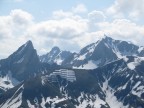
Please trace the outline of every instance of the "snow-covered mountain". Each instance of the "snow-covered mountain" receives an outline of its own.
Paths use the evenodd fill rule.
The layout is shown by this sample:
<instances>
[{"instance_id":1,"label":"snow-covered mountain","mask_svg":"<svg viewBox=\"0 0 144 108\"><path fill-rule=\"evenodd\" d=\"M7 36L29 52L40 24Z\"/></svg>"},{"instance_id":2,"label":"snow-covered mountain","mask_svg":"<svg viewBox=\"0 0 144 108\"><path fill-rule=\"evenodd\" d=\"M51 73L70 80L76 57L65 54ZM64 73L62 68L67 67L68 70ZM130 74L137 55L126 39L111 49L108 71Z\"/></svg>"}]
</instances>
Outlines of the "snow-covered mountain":
<instances>
[{"instance_id":1,"label":"snow-covered mountain","mask_svg":"<svg viewBox=\"0 0 144 108\"><path fill-rule=\"evenodd\" d=\"M41 62L45 62L51 64L55 63L59 65L61 65L67 67L82 69L94 69L105 64L119 59L124 58L127 56L138 56L143 57L144 55L144 48L143 46L139 46L132 44L134 43L119 40L115 40L110 37L106 36L104 36L104 37L100 39L96 42L86 46L87 47L82 48L79 53L72 53L68 51L62 51L57 47L52 48L52 50L48 53L44 55L40 56L40 60Z\"/></svg>"},{"instance_id":2,"label":"snow-covered mountain","mask_svg":"<svg viewBox=\"0 0 144 108\"><path fill-rule=\"evenodd\" d=\"M57 107L66 108L144 108L144 47L135 45L129 42L116 40L106 36L96 42L89 45L85 47L78 53L72 53L68 51L62 51L57 47L52 48L50 52L45 55L39 57L36 52L31 41L28 41L6 59L0 60L0 108L59 108Z\"/></svg>"},{"instance_id":3,"label":"snow-covered mountain","mask_svg":"<svg viewBox=\"0 0 144 108\"><path fill-rule=\"evenodd\" d=\"M69 51L62 51L57 47L53 47L51 51L48 53L39 57L41 62L43 62L51 64L55 63L59 65L61 65L61 63L71 55L73 54Z\"/></svg>"},{"instance_id":4,"label":"snow-covered mountain","mask_svg":"<svg viewBox=\"0 0 144 108\"><path fill-rule=\"evenodd\" d=\"M3 92L8 90L9 89L14 87L20 83L20 82L30 78L35 77L38 73L38 75L43 74L47 72L47 73L51 70L58 68L58 66L54 64L50 65L46 63L41 63L39 59L39 56L37 55L37 51L35 50L31 41L28 41L20 47L12 54L7 58L5 59L0 60L0 95Z\"/></svg>"},{"instance_id":5,"label":"snow-covered mountain","mask_svg":"<svg viewBox=\"0 0 144 108\"><path fill-rule=\"evenodd\" d=\"M127 62L130 62L128 63L135 62L131 60L133 59L128 58L128 61L126 62L125 60L121 59L107 64L103 66L93 70L67 69L62 69L53 71L49 74L41 75L43 76L38 76L34 78L27 81L23 82L17 86L10 90L0 96L0 102L1 108L7 108L5 107L14 108L20 107L27 108L37 107L40 108L55 108L59 107L66 108L143 108L144 106L144 76L141 72L134 69L130 69L127 65ZM144 67L144 64L140 63L138 67L137 65L137 69L139 69L139 67Z\"/></svg>"},{"instance_id":6,"label":"snow-covered mountain","mask_svg":"<svg viewBox=\"0 0 144 108\"><path fill-rule=\"evenodd\" d=\"M5 59L0 60L0 88L1 92L0 93L15 86L21 82L22 81L29 78L37 72L37 67L39 67L39 59L35 49L34 49L33 45L31 41L28 41L23 45L16 51L7 58Z\"/></svg>"},{"instance_id":7,"label":"snow-covered mountain","mask_svg":"<svg viewBox=\"0 0 144 108\"><path fill-rule=\"evenodd\" d=\"M70 56L64 61L63 61L62 65L75 68L84 69L93 69L99 67L97 66L102 66L107 63L111 62L118 59L125 58L127 56L138 56L143 57L144 55L144 47L141 46L141 47L135 45L129 42L117 40L115 40L109 37L105 36L99 40L95 43L93 43L83 48L78 54L74 54Z\"/></svg>"}]
</instances>

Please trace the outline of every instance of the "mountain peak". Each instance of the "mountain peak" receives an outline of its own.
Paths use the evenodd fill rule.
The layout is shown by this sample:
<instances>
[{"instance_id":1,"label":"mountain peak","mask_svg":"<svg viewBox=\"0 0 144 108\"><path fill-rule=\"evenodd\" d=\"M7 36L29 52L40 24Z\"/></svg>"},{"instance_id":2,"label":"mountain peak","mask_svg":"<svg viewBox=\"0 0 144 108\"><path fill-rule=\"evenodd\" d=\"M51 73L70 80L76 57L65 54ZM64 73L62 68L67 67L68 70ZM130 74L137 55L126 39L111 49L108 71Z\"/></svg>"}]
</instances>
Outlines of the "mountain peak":
<instances>
[{"instance_id":1,"label":"mountain peak","mask_svg":"<svg viewBox=\"0 0 144 108\"><path fill-rule=\"evenodd\" d=\"M52 48L51 51L51 52L55 52L56 50L56 52L60 52L60 48L56 46Z\"/></svg>"},{"instance_id":2,"label":"mountain peak","mask_svg":"<svg viewBox=\"0 0 144 108\"><path fill-rule=\"evenodd\" d=\"M110 37L106 35L104 35L101 40L107 41L111 41L114 40Z\"/></svg>"},{"instance_id":3,"label":"mountain peak","mask_svg":"<svg viewBox=\"0 0 144 108\"><path fill-rule=\"evenodd\" d=\"M34 49L33 44L31 40L29 40L22 46L27 47L29 47L33 49Z\"/></svg>"},{"instance_id":4,"label":"mountain peak","mask_svg":"<svg viewBox=\"0 0 144 108\"><path fill-rule=\"evenodd\" d=\"M26 45L31 44L33 43L31 42L33 41L29 40L24 44L28 44Z\"/></svg>"},{"instance_id":5,"label":"mountain peak","mask_svg":"<svg viewBox=\"0 0 144 108\"><path fill-rule=\"evenodd\" d=\"M29 76L35 74L37 71L38 66L39 68L38 64L39 66L39 59L36 51L33 46L32 42L30 40L28 41L20 47L12 54L7 58L2 61L3 63L3 67L7 67L5 68L9 70L13 73L12 74L14 77L15 78L20 81L24 80L24 79L28 78L28 73L32 73L30 74L29 75ZM8 65L9 67L6 66Z\"/></svg>"}]
</instances>

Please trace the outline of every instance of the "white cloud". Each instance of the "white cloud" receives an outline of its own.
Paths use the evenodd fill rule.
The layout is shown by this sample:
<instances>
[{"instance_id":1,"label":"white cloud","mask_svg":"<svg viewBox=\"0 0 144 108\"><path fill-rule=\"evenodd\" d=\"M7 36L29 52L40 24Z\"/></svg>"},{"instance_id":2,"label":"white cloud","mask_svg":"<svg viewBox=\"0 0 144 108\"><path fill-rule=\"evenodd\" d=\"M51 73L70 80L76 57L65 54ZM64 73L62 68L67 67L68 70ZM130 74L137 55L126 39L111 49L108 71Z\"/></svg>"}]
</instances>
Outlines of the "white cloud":
<instances>
[{"instance_id":1,"label":"white cloud","mask_svg":"<svg viewBox=\"0 0 144 108\"><path fill-rule=\"evenodd\" d=\"M29 33L34 34L38 36L40 35L43 36L50 38L58 38L69 39L73 38L82 34L88 30L88 26L87 23L81 20L76 20L68 18L64 18L66 19L54 20L50 20L42 22L39 23L34 25L29 29Z\"/></svg>"},{"instance_id":2,"label":"white cloud","mask_svg":"<svg viewBox=\"0 0 144 108\"><path fill-rule=\"evenodd\" d=\"M136 20L143 19L144 15L144 0L137 0L139 1L135 0L130 0L132 1L126 0L116 0L112 6L111 6L107 9L107 13L110 15L113 15L115 19L116 18L125 18L123 17L127 18L127 17L133 20Z\"/></svg>"},{"instance_id":3,"label":"white cloud","mask_svg":"<svg viewBox=\"0 0 144 108\"><path fill-rule=\"evenodd\" d=\"M0 49L3 49L3 54L4 53L8 52L7 53L5 56L7 56L17 48L23 43L30 39L31 40L32 40L35 46L39 53L44 53L46 49L49 49L56 45L57 45L65 49L64 46L67 47L69 46L69 49L71 45L75 46L77 45L73 42L71 42L72 39L76 37L82 36L84 33L88 31L88 29L87 20L83 19L79 16L71 14L72 15L65 15L70 13L71 12L68 13L62 12L62 15L55 14L54 14L56 18L56 16L60 16L61 18L54 19L40 22L33 22L33 18L31 14L22 10L17 10L17 9L11 11L10 15L6 16L1 16L0 19L0 29L1 27L0 34L1 42ZM67 41L67 45L69 43L69 45L68 45L65 46L66 41ZM16 43L12 44L10 43L14 42ZM62 16L64 17L62 18L61 16ZM5 49L2 48L4 48L5 45ZM6 50L9 49L9 51ZM3 55L4 54L0 55L3 56ZM3 43L2 41L3 38Z\"/></svg>"},{"instance_id":4,"label":"white cloud","mask_svg":"<svg viewBox=\"0 0 144 108\"><path fill-rule=\"evenodd\" d=\"M65 18L69 18L73 17L73 13L71 12L66 12L62 10L56 10L58 11L54 11L52 14L54 19L60 19Z\"/></svg>"},{"instance_id":5,"label":"white cloud","mask_svg":"<svg viewBox=\"0 0 144 108\"><path fill-rule=\"evenodd\" d=\"M72 11L75 13L86 13L88 11L84 4L78 4L77 6L73 7L72 6Z\"/></svg>"},{"instance_id":6,"label":"white cloud","mask_svg":"<svg viewBox=\"0 0 144 108\"><path fill-rule=\"evenodd\" d=\"M97 27L98 23L104 22L106 18L106 17L102 11L99 11L95 10L89 13L88 14L89 26L89 30L92 32L98 31L99 29L98 25Z\"/></svg>"},{"instance_id":7,"label":"white cloud","mask_svg":"<svg viewBox=\"0 0 144 108\"><path fill-rule=\"evenodd\" d=\"M31 22L33 18L31 14L20 9L16 9L11 11L10 15L14 23L18 25L26 25Z\"/></svg>"},{"instance_id":8,"label":"white cloud","mask_svg":"<svg viewBox=\"0 0 144 108\"><path fill-rule=\"evenodd\" d=\"M102 11L99 11L95 10L91 12L88 14L88 16L89 20L93 22L93 23L98 22L103 22L104 21L106 17Z\"/></svg>"},{"instance_id":9,"label":"white cloud","mask_svg":"<svg viewBox=\"0 0 144 108\"><path fill-rule=\"evenodd\" d=\"M52 18L56 20L68 18L76 20L81 20L82 19L81 16L80 16L69 11L57 10L58 11L54 11L52 14Z\"/></svg>"},{"instance_id":10,"label":"white cloud","mask_svg":"<svg viewBox=\"0 0 144 108\"><path fill-rule=\"evenodd\" d=\"M83 36L74 38L73 40L76 44L77 42L77 45L80 47L78 48L82 48L89 44L96 42L97 40L104 36L104 32L102 31L96 31L94 32L86 32Z\"/></svg>"},{"instance_id":11,"label":"white cloud","mask_svg":"<svg viewBox=\"0 0 144 108\"><path fill-rule=\"evenodd\" d=\"M130 21L131 20L123 19L117 19L112 22L113 23L108 22L104 22L99 24L99 26L104 33L108 34L114 38L122 40L125 40L134 42L134 43L139 45L143 45L142 41L140 40L143 40L144 32L143 33L144 29L144 26L137 25L137 24Z\"/></svg>"},{"instance_id":12,"label":"white cloud","mask_svg":"<svg viewBox=\"0 0 144 108\"><path fill-rule=\"evenodd\" d=\"M32 19L33 19L31 14L29 14L29 13L19 9L15 9L17 10L12 10L10 14L7 16L0 16L0 41L1 39L0 44L0 49L1 49L3 53L2 52L0 56L3 57L3 56L5 57L9 55L9 54L13 52L12 51L16 50L18 44L19 45L20 45L28 39L25 36L26 31L31 24L33 23Z\"/></svg>"},{"instance_id":13,"label":"white cloud","mask_svg":"<svg viewBox=\"0 0 144 108\"><path fill-rule=\"evenodd\" d=\"M1 16L0 19L0 36L1 40L5 38L5 37L9 37L11 35L12 31L11 29L12 21L10 16Z\"/></svg>"},{"instance_id":14,"label":"white cloud","mask_svg":"<svg viewBox=\"0 0 144 108\"><path fill-rule=\"evenodd\" d=\"M23 34L23 29L27 29L27 28L32 22L33 17L31 16L32 15L24 11L19 9L14 9L16 10L12 10L10 14L11 15L5 16L0 16L0 35L1 39L3 39L7 37L10 38L17 36L18 34L21 35Z\"/></svg>"},{"instance_id":15,"label":"white cloud","mask_svg":"<svg viewBox=\"0 0 144 108\"><path fill-rule=\"evenodd\" d=\"M25 11L16 9L16 10L11 11L9 15L7 16L0 16L0 51L1 49L0 58L5 57L12 53L14 51L21 45L29 39L33 41L34 45L37 50L39 54L43 54L50 50L53 46L58 46L63 49L67 50L78 51L78 50L86 45L96 41L105 34L107 34L112 37L116 39L120 39L124 40L132 41L139 44L143 44L142 42L144 34L144 27L126 19L116 19L112 22L106 21L106 17L102 11L97 11L95 10L89 13L87 18L83 18L83 17L71 11L65 11L61 10L55 11L52 14L51 20L49 20L38 22L34 22L33 20L33 16L29 13Z\"/></svg>"}]
</instances>

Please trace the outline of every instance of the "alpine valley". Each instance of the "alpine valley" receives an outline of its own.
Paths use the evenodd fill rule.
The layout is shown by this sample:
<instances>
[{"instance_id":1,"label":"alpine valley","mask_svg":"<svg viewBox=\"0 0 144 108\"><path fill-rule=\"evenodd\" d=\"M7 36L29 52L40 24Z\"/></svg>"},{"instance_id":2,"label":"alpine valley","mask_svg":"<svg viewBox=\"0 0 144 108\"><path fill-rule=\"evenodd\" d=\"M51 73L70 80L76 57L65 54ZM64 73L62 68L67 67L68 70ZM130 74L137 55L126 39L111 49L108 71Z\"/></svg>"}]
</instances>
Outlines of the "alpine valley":
<instances>
[{"instance_id":1,"label":"alpine valley","mask_svg":"<svg viewBox=\"0 0 144 108\"><path fill-rule=\"evenodd\" d=\"M52 50L45 55L39 56L33 46L32 42L28 41L12 54L8 58L0 60L0 108L144 108L144 46L138 46L130 42L115 40L110 37L105 36L96 42L89 45L81 49L79 53L73 53L69 51L63 51L57 47L52 48Z\"/></svg>"}]
</instances>

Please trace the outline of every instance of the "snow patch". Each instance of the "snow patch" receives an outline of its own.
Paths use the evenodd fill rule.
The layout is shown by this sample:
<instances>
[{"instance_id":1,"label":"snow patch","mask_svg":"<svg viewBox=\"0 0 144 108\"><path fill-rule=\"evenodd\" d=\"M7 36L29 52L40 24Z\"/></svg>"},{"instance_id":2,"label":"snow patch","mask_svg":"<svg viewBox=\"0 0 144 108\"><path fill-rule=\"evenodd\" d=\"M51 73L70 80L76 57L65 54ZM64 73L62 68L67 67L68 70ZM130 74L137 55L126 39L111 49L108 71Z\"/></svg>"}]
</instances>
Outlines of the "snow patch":
<instances>
[{"instance_id":1,"label":"snow patch","mask_svg":"<svg viewBox=\"0 0 144 108\"><path fill-rule=\"evenodd\" d=\"M8 100L4 105L0 106L2 108L17 108L21 105L22 101L22 94L21 92L18 96L17 95L15 99L14 97L14 99L10 101L10 104Z\"/></svg>"},{"instance_id":2,"label":"snow patch","mask_svg":"<svg viewBox=\"0 0 144 108\"><path fill-rule=\"evenodd\" d=\"M6 91L8 89L12 88L20 83L21 82L17 81L14 77L13 79L11 72L9 71L7 75L4 77L0 77L0 88Z\"/></svg>"},{"instance_id":3,"label":"snow patch","mask_svg":"<svg viewBox=\"0 0 144 108\"><path fill-rule=\"evenodd\" d=\"M64 101L68 99L64 98L59 98L57 97L53 98L47 97L46 100L43 96L42 98L42 101L40 105L42 108L46 108L46 106L45 106L47 103L51 105L51 107L49 108L55 108L56 104ZM31 108L36 108L36 106L40 107L39 106L37 102L37 98L35 98L36 102L35 105L32 105L29 100L27 100L28 106Z\"/></svg>"},{"instance_id":4,"label":"snow patch","mask_svg":"<svg viewBox=\"0 0 144 108\"><path fill-rule=\"evenodd\" d=\"M120 52L116 51L114 51L118 58L123 58L123 57Z\"/></svg>"},{"instance_id":5,"label":"snow patch","mask_svg":"<svg viewBox=\"0 0 144 108\"><path fill-rule=\"evenodd\" d=\"M54 60L55 63L59 65L61 65L63 61L60 57L59 58Z\"/></svg>"},{"instance_id":6,"label":"snow patch","mask_svg":"<svg viewBox=\"0 0 144 108\"><path fill-rule=\"evenodd\" d=\"M138 85L142 82L140 81L138 81L133 88L134 89L138 87L136 86L140 86Z\"/></svg>"},{"instance_id":7,"label":"snow patch","mask_svg":"<svg viewBox=\"0 0 144 108\"><path fill-rule=\"evenodd\" d=\"M88 62L88 63L80 66L78 67L73 67L73 69L93 69L97 68L99 63L101 63L101 60L95 61L91 60L89 61Z\"/></svg>"},{"instance_id":8,"label":"snow patch","mask_svg":"<svg viewBox=\"0 0 144 108\"><path fill-rule=\"evenodd\" d=\"M35 106L31 104L29 100L27 100L27 105L28 103L29 108L35 108ZM43 108L45 108L44 106Z\"/></svg>"},{"instance_id":9,"label":"snow patch","mask_svg":"<svg viewBox=\"0 0 144 108\"><path fill-rule=\"evenodd\" d=\"M137 96L141 98L141 94L144 93L144 86L139 84L141 84L141 81L138 81L135 85L132 90L132 94Z\"/></svg>"},{"instance_id":10,"label":"snow patch","mask_svg":"<svg viewBox=\"0 0 144 108\"><path fill-rule=\"evenodd\" d=\"M144 57L136 57L138 58L134 58L134 62L131 62L126 65L129 67L129 69L134 70L136 67L137 66L143 61L144 61Z\"/></svg>"},{"instance_id":11,"label":"snow patch","mask_svg":"<svg viewBox=\"0 0 144 108\"><path fill-rule=\"evenodd\" d=\"M18 108L21 105L22 102L22 91L19 93L20 90L23 90L23 85L15 92L11 98L8 99L5 103L1 104L0 108ZM19 93L19 94L18 93Z\"/></svg>"},{"instance_id":12,"label":"snow patch","mask_svg":"<svg viewBox=\"0 0 144 108\"><path fill-rule=\"evenodd\" d=\"M130 62L132 63L128 63L127 65L129 69L134 70L136 65L135 62Z\"/></svg>"},{"instance_id":13,"label":"snow patch","mask_svg":"<svg viewBox=\"0 0 144 108\"><path fill-rule=\"evenodd\" d=\"M90 95L89 98L85 98L83 97L88 97L88 95L83 93L83 91L80 96L79 96L77 100L78 100L79 104L80 105L76 105L76 108L87 108L89 106L93 108L101 108L102 105L106 105L106 102L100 99L100 98L97 94L95 95ZM95 99L95 100L94 101L94 99ZM82 101L82 102L81 103L81 101Z\"/></svg>"},{"instance_id":14,"label":"snow patch","mask_svg":"<svg viewBox=\"0 0 144 108\"><path fill-rule=\"evenodd\" d=\"M123 56L123 60L126 62L129 60L126 56Z\"/></svg>"},{"instance_id":15,"label":"snow patch","mask_svg":"<svg viewBox=\"0 0 144 108\"><path fill-rule=\"evenodd\" d=\"M124 106L123 103L119 102L114 94L114 90L108 86L108 80L106 80L103 84L102 89L105 93L106 97L106 100L105 100L108 104L110 107L111 108L127 108L127 106Z\"/></svg>"},{"instance_id":16,"label":"snow patch","mask_svg":"<svg viewBox=\"0 0 144 108\"><path fill-rule=\"evenodd\" d=\"M81 55L76 59L78 60L84 60L86 57L87 53L86 53L82 55Z\"/></svg>"},{"instance_id":17,"label":"snow patch","mask_svg":"<svg viewBox=\"0 0 144 108\"><path fill-rule=\"evenodd\" d=\"M144 51L144 47L139 47L138 52L140 53L143 49Z\"/></svg>"}]
</instances>

